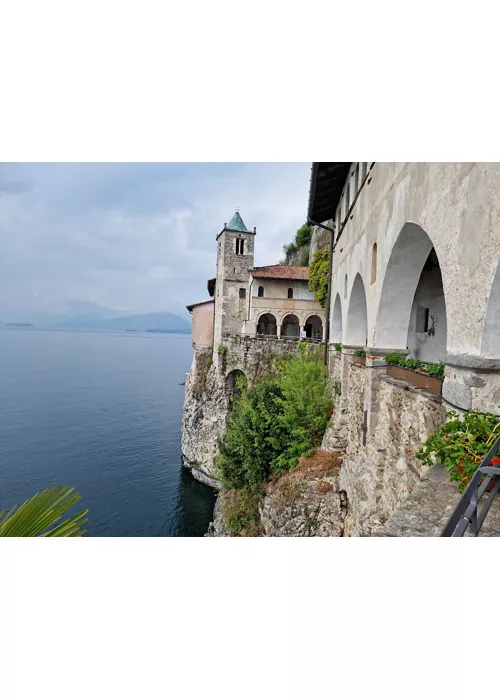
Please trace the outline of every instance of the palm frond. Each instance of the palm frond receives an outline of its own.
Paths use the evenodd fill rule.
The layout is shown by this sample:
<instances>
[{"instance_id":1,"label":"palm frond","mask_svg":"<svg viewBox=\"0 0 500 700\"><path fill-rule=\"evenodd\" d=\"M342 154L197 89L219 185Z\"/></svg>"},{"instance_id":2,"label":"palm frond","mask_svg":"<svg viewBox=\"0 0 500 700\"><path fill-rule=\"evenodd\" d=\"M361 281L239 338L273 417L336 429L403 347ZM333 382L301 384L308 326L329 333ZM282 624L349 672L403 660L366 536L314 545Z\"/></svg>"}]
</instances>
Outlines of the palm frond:
<instances>
[{"instance_id":1,"label":"palm frond","mask_svg":"<svg viewBox=\"0 0 500 700\"><path fill-rule=\"evenodd\" d=\"M66 486L54 486L36 494L25 502L16 511L16 505L4 516L4 510L0 514L0 537L35 537L40 536L53 537L82 536L87 531L80 528L87 522L86 514L89 510L84 510L60 523L59 522L63 514L82 498L74 489Z\"/></svg>"}]
</instances>

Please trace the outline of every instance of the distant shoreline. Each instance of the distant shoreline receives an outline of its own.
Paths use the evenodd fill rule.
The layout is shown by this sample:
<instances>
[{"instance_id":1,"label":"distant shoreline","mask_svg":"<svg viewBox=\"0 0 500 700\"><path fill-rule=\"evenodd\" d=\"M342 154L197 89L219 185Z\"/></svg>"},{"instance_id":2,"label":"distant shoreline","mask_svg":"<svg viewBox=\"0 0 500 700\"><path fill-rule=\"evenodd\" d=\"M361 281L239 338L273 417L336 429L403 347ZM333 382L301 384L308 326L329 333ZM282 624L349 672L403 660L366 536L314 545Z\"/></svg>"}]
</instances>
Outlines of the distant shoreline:
<instances>
[{"instance_id":1,"label":"distant shoreline","mask_svg":"<svg viewBox=\"0 0 500 700\"><path fill-rule=\"evenodd\" d=\"M192 330L182 331L184 330L170 331L146 330L142 331L138 330L92 329L71 328L37 327L30 325L25 325L5 324L0 326L0 330L11 331L15 330L28 331L40 331L61 332L82 333L115 334L131 336L146 336L150 337L167 336L173 335L178 336L190 336Z\"/></svg>"}]
</instances>

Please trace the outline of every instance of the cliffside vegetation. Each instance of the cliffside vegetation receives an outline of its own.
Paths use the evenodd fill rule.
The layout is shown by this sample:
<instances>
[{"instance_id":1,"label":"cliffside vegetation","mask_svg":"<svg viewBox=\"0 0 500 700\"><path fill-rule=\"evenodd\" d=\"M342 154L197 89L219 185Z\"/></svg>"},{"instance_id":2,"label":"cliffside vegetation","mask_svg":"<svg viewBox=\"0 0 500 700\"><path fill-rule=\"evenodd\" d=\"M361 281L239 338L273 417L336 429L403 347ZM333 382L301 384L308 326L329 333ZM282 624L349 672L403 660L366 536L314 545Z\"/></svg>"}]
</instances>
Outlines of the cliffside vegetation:
<instances>
[{"instance_id":1,"label":"cliffside vegetation","mask_svg":"<svg viewBox=\"0 0 500 700\"><path fill-rule=\"evenodd\" d=\"M323 308L326 308L328 285L329 259L329 249L323 249L317 251L314 255L311 264L309 274L309 288L314 294L315 299L320 303Z\"/></svg>"},{"instance_id":2,"label":"cliffside vegetation","mask_svg":"<svg viewBox=\"0 0 500 700\"><path fill-rule=\"evenodd\" d=\"M222 501L222 514L227 528L233 533L238 532L247 527L255 529L258 522L258 507L264 482L271 477L295 468L301 456L307 455L320 444L332 410L331 397L327 387L328 375L317 349L306 343L300 345L299 355L295 357L285 355L274 361L268 375L249 389L242 385L241 393L229 418L225 436L219 443L219 454L216 461L216 475L226 489Z\"/></svg>"},{"instance_id":3,"label":"cliffside vegetation","mask_svg":"<svg viewBox=\"0 0 500 700\"><path fill-rule=\"evenodd\" d=\"M283 251L286 257L279 263L285 265L304 266L308 266L309 262L309 253L312 234L312 229L309 225L305 224L297 230L294 239L290 244L283 246Z\"/></svg>"}]
</instances>

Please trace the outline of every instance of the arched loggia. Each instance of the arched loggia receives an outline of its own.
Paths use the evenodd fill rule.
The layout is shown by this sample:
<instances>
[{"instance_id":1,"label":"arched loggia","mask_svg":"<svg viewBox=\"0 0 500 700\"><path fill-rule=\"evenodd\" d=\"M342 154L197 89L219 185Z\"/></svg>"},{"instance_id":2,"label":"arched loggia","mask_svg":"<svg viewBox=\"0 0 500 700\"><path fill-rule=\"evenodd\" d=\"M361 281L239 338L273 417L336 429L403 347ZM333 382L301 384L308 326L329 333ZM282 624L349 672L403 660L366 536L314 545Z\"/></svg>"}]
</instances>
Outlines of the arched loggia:
<instances>
[{"instance_id":1,"label":"arched loggia","mask_svg":"<svg viewBox=\"0 0 500 700\"><path fill-rule=\"evenodd\" d=\"M348 309L346 329L344 344L349 345L366 346L367 342L367 306L365 290L363 281L359 273L355 277L350 296Z\"/></svg>"},{"instance_id":2,"label":"arched loggia","mask_svg":"<svg viewBox=\"0 0 500 700\"><path fill-rule=\"evenodd\" d=\"M446 309L442 279L439 261L431 240L425 231L418 225L408 222L401 231L392 250L384 277L375 330L375 344L376 348L401 349L408 349L411 357L428 362L444 361L446 357L446 342L447 332Z\"/></svg>"},{"instance_id":3,"label":"arched loggia","mask_svg":"<svg viewBox=\"0 0 500 700\"><path fill-rule=\"evenodd\" d=\"M334 304L333 311L332 320L331 337L331 341L337 343L342 343L342 312L340 296L337 292Z\"/></svg>"}]
</instances>

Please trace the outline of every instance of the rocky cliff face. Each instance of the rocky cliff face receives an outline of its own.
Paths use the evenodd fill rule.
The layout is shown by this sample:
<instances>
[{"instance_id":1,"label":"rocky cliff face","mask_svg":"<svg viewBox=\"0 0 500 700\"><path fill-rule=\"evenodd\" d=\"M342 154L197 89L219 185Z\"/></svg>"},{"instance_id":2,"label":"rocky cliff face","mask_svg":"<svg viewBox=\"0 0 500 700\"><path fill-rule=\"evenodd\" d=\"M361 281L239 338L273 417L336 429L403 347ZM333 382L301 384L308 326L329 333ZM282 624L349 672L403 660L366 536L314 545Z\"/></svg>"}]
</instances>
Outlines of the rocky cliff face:
<instances>
[{"instance_id":1,"label":"rocky cliff face","mask_svg":"<svg viewBox=\"0 0 500 700\"><path fill-rule=\"evenodd\" d=\"M226 394L224 382L221 382L218 369L212 362L212 349L195 351L192 365L185 384L185 396L182 419L181 446L183 465L192 471L195 478L216 488L220 487L214 477L214 459L217 453L217 441L224 433L228 409L228 398Z\"/></svg>"},{"instance_id":2,"label":"rocky cliff face","mask_svg":"<svg viewBox=\"0 0 500 700\"><path fill-rule=\"evenodd\" d=\"M224 339L223 350L212 355L212 349L195 350L193 362L185 382L185 395L182 418L181 449L184 466L192 471L195 478L216 488L220 487L215 478L215 458L218 452L217 441L225 432L227 417L238 391L236 379L243 376L250 386L269 371L270 364L275 357L285 354L295 354L298 350L298 344L293 341L284 341L257 339L238 336L231 336Z\"/></svg>"},{"instance_id":3,"label":"rocky cliff face","mask_svg":"<svg viewBox=\"0 0 500 700\"><path fill-rule=\"evenodd\" d=\"M330 232L320 228L315 225L312 230L312 235L310 244L309 249L309 265L311 265L312 260L315 253L319 250L325 249L329 247L330 243ZM333 228L333 221L328 221L325 225Z\"/></svg>"},{"instance_id":4,"label":"rocky cliff face","mask_svg":"<svg viewBox=\"0 0 500 700\"><path fill-rule=\"evenodd\" d=\"M342 459L338 456L319 449L311 458L302 458L296 469L266 484L260 511L261 522L260 537L333 537L351 536L355 529L346 494L340 489L339 476ZM224 524L221 513L221 504L224 494L220 494L214 512L214 519L206 536L217 537L231 536Z\"/></svg>"}]
</instances>

